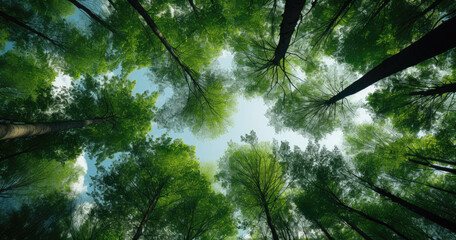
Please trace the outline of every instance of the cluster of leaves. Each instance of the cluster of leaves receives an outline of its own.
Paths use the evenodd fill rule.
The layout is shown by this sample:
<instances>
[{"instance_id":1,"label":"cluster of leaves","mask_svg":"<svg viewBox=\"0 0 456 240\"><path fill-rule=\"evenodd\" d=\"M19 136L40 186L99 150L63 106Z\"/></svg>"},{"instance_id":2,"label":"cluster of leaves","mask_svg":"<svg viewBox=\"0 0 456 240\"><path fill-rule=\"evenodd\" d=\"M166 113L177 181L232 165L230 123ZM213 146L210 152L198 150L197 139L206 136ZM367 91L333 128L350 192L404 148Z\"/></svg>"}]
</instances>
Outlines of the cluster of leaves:
<instances>
[{"instance_id":1,"label":"cluster of leaves","mask_svg":"<svg viewBox=\"0 0 456 240\"><path fill-rule=\"evenodd\" d=\"M455 67L456 25L455 2L450 0L420 1L317 0L211 1L166 1L110 0L99 6L83 1L0 1L0 179L0 204L9 210L1 213L0 232L4 239L117 239L121 238L174 239L232 239L237 232L233 216L240 215L237 228L245 228L254 239L359 239L423 239L428 238L451 239L456 231L454 178L456 162ZM254 132L241 138L247 145L231 143L220 161L216 177L227 194L216 193L212 186L214 179L201 173L193 147L166 137L155 139L148 137L153 120L161 127L177 130L188 128L197 136L216 137L224 133L230 124L238 93L248 97L261 96L271 105L268 115L276 130L289 129L319 139L339 127L344 127L348 157L310 142L305 151L283 144L259 142ZM71 186L78 181L83 170L75 161L83 153L100 163L107 158L116 158L109 168L100 166L93 180L93 204L87 206L76 203ZM379 124L354 127L349 122L354 106L347 97L387 78L367 99L367 106ZM158 93L133 94L136 82L126 79L131 72L147 66L151 80L162 91L170 87L172 95L159 109L155 107ZM216 67L215 60L223 49L230 49L235 55L234 78ZM71 87L53 88L56 77L64 75L72 79ZM107 72L114 72L118 76L106 77Z\"/></svg>"},{"instance_id":2,"label":"cluster of leaves","mask_svg":"<svg viewBox=\"0 0 456 240\"><path fill-rule=\"evenodd\" d=\"M297 147L291 148L287 142L269 144L257 142L254 131L243 138L248 145L231 144L225 154L220 160L218 177L226 190L228 197L233 199L245 220L245 227L254 239L320 239L325 237L329 239L422 239L432 238L452 239L456 234L454 212L456 208L455 204L454 179L456 161L454 137L428 135L420 137L413 135L403 135L386 125L362 125L350 130L346 135L346 146L350 155L344 157L337 148L331 151L310 141L304 151ZM449 139L453 147L444 145Z\"/></svg>"}]
</instances>

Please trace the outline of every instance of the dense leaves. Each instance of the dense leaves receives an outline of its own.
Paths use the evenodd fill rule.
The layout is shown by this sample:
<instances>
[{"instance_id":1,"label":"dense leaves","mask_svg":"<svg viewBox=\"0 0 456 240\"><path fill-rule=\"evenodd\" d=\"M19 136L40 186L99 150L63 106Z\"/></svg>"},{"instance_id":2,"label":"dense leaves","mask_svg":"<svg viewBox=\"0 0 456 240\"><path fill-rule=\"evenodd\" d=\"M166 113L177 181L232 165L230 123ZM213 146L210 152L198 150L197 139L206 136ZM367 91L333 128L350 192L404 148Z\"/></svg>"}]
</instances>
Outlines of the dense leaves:
<instances>
[{"instance_id":1,"label":"dense leaves","mask_svg":"<svg viewBox=\"0 0 456 240\"><path fill-rule=\"evenodd\" d=\"M72 0L20 1L0 0L0 208L0 239L271 239L456 239L456 116L455 112L456 72L456 2L449 0L342 0L263 0L259 1L183 0L161 1L129 0ZM209 141L224 134L233 127L233 117L239 96L247 98L263 97L269 108L266 115L277 132L291 130L312 140L304 147L285 142L263 142L252 132L241 137L242 143L230 142L216 169L214 163L200 167L194 148L179 139L151 136L152 125L179 133L186 130ZM318 143L320 139L329 139L336 130L344 134L343 148L330 150ZM154 92L149 92L128 77L141 69ZM218 62L221 54L233 57L232 69ZM84 193L83 181L86 171L92 176L88 194ZM92 163L87 170L85 159Z\"/></svg>"}]
</instances>

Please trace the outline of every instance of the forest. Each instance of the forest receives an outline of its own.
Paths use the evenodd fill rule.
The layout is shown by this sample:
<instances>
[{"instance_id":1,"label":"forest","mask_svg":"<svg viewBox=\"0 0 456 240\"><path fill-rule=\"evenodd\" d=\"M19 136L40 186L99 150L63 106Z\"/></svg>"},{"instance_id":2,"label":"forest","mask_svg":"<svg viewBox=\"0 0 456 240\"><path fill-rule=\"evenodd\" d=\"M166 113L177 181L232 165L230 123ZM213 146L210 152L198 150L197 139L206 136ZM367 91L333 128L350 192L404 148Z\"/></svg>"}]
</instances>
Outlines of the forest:
<instances>
[{"instance_id":1,"label":"forest","mask_svg":"<svg viewBox=\"0 0 456 240\"><path fill-rule=\"evenodd\" d=\"M456 0L62 0L0 0L0 239L31 240L41 239L92 240L133 239L176 240L267 239L278 240L361 239L448 240L456 238ZM255 123L257 117L265 117L276 133L291 132L305 138L307 143L298 145L292 141L262 139L262 130L248 131L225 144L217 160L208 163L199 157L199 147L182 141L184 132L210 143L237 128L234 118L245 99L261 99L267 109L265 116L250 116L246 121ZM321 142L339 131L343 137L336 147L328 147ZM86 192L76 191L75 186L85 178L90 184ZM232 56L231 65L221 64L219 59L226 54ZM81 159L88 159L90 177L82 163ZM145 77L133 78L141 70ZM162 129L166 134L156 134L155 129Z\"/></svg>"}]
</instances>

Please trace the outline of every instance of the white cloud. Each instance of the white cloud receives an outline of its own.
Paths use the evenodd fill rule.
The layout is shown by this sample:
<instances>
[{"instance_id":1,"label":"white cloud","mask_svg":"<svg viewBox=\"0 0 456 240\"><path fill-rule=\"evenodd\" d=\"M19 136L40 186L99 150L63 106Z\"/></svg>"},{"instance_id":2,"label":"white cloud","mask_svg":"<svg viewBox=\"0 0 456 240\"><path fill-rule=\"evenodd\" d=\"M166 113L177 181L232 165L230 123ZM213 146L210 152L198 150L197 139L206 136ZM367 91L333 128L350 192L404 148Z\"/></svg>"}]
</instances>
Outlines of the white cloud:
<instances>
[{"instance_id":1,"label":"white cloud","mask_svg":"<svg viewBox=\"0 0 456 240\"><path fill-rule=\"evenodd\" d=\"M90 212L95 205L93 202L87 202L87 201L82 203L77 206L75 211L73 212L73 216L74 226L78 228L87 220L87 217Z\"/></svg>"},{"instance_id":2,"label":"white cloud","mask_svg":"<svg viewBox=\"0 0 456 240\"><path fill-rule=\"evenodd\" d=\"M84 186L84 182L85 176L87 173L88 168L87 163L87 162L84 156L84 151L77 159L75 165L75 167L80 168L82 171L81 175L78 177L78 181L75 182L70 185L71 190L74 194L78 195L82 193L87 191L87 186Z\"/></svg>"},{"instance_id":3,"label":"white cloud","mask_svg":"<svg viewBox=\"0 0 456 240\"><path fill-rule=\"evenodd\" d=\"M53 86L57 87L59 89L66 87L69 88L71 85L72 78L70 76L62 74L64 73L60 71L59 70L59 75L58 75L53 83Z\"/></svg>"}]
</instances>

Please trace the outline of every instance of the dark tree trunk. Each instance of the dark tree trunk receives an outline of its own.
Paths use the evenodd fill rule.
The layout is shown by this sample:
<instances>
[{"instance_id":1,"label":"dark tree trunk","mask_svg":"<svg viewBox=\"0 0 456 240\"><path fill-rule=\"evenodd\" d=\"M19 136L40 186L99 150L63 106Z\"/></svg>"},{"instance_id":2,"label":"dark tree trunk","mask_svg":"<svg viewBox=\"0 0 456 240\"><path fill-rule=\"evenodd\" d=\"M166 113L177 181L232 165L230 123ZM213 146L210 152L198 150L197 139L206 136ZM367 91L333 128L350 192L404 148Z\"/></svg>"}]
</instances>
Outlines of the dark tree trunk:
<instances>
[{"instance_id":1,"label":"dark tree trunk","mask_svg":"<svg viewBox=\"0 0 456 240\"><path fill-rule=\"evenodd\" d=\"M168 52L170 53L173 58L184 71L191 77L193 81L197 81L193 78L193 74L190 68L184 63L182 61L175 51L173 47L172 47L158 28L158 27L152 19L147 12L138 1L139 0L128 0L128 1L131 5L144 19L150 28L153 32L159 39Z\"/></svg>"},{"instance_id":2,"label":"dark tree trunk","mask_svg":"<svg viewBox=\"0 0 456 240\"><path fill-rule=\"evenodd\" d=\"M96 118L98 119L76 121L56 122L45 123L23 124L0 124L0 140L12 139L17 138L35 136L53 132L57 132L67 130L69 129L82 128L100 123L109 120L109 118Z\"/></svg>"},{"instance_id":3,"label":"dark tree trunk","mask_svg":"<svg viewBox=\"0 0 456 240\"><path fill-rule=\"evenodd\" d=\"M411 182L417 184L423 185L428 187L434 189L445 192L451 194L456 195L456 192L439 187L425 183L420 182L404 178L396 177L393 178L398 179L399 179L403 181Z\"/></svg>"},{"instance_id":4,"label":"dark tree trunk","mask_svg":"<svg viewBox=\"0 0 456 240\"><path fill-rule=\"evenodd\" d=\"M456 17L454 17L449 20L444 22L439 26L428 33L420 39L398 53L388 58L368 72L362 77L340 92L325 102L328 104L332 104L338 101L356 93L377 82L382 79L407 68L415 65L423 61L438 55L451 49L456 46Z\"/></svg>"},{"instance_id":5,"label":"dark tree trunk","mask_svg":"<svg viewBox=\"0 0 456 240\"><path fill-rule=\"evenodd\" d=\"M346 223L361 236L365 239L368 240L372 240L372 238L371 238L359 228L357 226L346 219L344 218L341 219Z\"/></svg>"},{"instance_id":6,"label":"dark tree trunk","mask_svg":"<svg viewBox=\"0 0 456 240\"><path fill-rule=\"evenodd\" d=\"M274 240L279 240L278 234L272 221L272 219L270 213L268 203L267 205L266 200L264 200L263 203L264 210L267 218L267 223L271 231L272 236Z\"/></svg>"},{"instance_id":7,"label":"dark tree trunk","mask_svg":"<svg viewBox=\"0 0 456 240\"><path fill-rule=\"evenodd\" d=\"M397 235L403 238L404 239L408 240L408 238L404 235L398 231L392 226L380 220L370 216L363 212L355 209L345 204L338 198L333 194L330 194L334 197L335 201L336 204L348 210L348 211L356 213L361 216L368 220L378 224L381 225L382 225L389 229Z\"/></svg>"},{"instance_id":8,"label":"dark tree trunk","mask_svg":"<svg viewBox=\"0 0 456 240\"><path fill-rule=\"evenodd\" d=\"M334 239L327 230L318 220L314 220L313 222L322 230L326 237L330 240L334 240Z\"/></svg>"},{"instance_id":9,"label":"dark tree trunk","mask_svg":"<svg viewBox=\"0 0 456 240\"><path fill-rule=\"evenodd\" d=\"M456 92L456 83L450 83L452 84L447 84L437 87L432 88L428 90L419 91L413 92L410 93L411 96L429 96L442 95L446 93L452 93Z\"/></svg>"},{"instance_id":10,"label":"dark tree trunk","mask_svg":"<svg viewBox=\"0 0 456 240\"><path fill-rule=\"evenodd\" d=\"M83 5L77 0L67 0L69 1L78 8L85 12L87 14L93 19L100 24L110 31L115 34L117 34L117 31L114 29L107 23L99 17L89 9Z\"/></svg>"},{"instance_id":11,"label":"dark tree trunk","mask_svg":"<svg viewBox=\"0 0 456 240\"><path fill-rule=\"evenodd\" d=\"M392 194L386 190L378 187L358 177L363 182L367 183L368 187L379 194L390 199L390 200L399 204L405 208L423 217L428 220L433 222L455 233L456 233L456 223L454 223L450 221L420 207Z\"/></svg>"},{"instance_id":12,"label":"dark tree trunk","mask_svg":"<svg viewBox=\"0 0 456 240\"><path fill-rule=\"evenodd\" d=\"M306 0L287 0L285 3L285 7L284 12L282 15L283 19L280 25L280 37L279 42L275 50L274 58L271 62L275 65L279 65L281 60L284 58L291 41L291 39L298 21L301 15L302 10L305 4Z\"/></svg>"},{"instance_id":13,"label":"dark tree trunk","mask_svg":"<svg viewBox=\"0 0 456 240\"><path fill-rule=\"evenodd\" d=\"M412 159L408 159L409 162L412 162L421 165L429 167L437 170L444 171L445 171L452 174L456 174L456 169L449 168L436 165L427 162L423 162Z\"/></svg>"},{"instance_id":14,"label":"dark tree trunk","mask_svg":"<svg viewBox=\"0 0 456 240\"><path fill-rule=\"evenodd\" d=\"M150 215L154 209L160 197L161 192L161 188L160 187L157 193L156 193L144 215L139 225L136 230L135 234L132 239L134 240L138 240L142 235L144 226L148 219Z\"/></svg>"},{"instance_id":15,"label":"dark tree trunk","mask_svg":"<svg viewBox=\"0 0 456 240\"><path fill-rule=\"evenodd\" d=\"M193 1L194 0L188 0L188 1L192 8L196 16L198 16L198 11Z\"/></svg>"},{"instance_id":16,"label":"dark tree trunk","mask_svg":"<svg viewBox=\"0 0 456 240\"><path fill-rule=\"evenodd\" d=\"M65 47L61 44L42 33L38 31L24 23L2 11L0 11L0 16L6 20L12 22L21 27L33 33L50 42L54 45L60 48L64 48Z\"/></svg>"}]
</instances>

